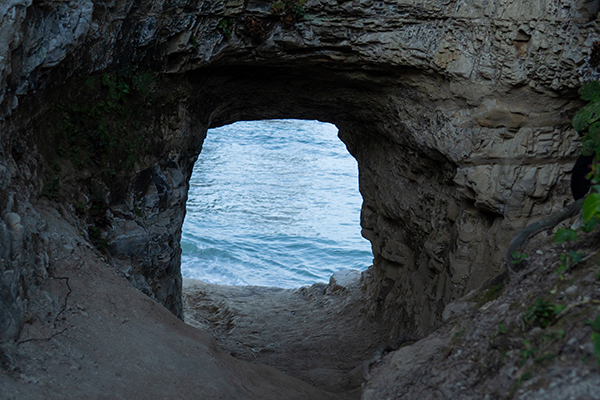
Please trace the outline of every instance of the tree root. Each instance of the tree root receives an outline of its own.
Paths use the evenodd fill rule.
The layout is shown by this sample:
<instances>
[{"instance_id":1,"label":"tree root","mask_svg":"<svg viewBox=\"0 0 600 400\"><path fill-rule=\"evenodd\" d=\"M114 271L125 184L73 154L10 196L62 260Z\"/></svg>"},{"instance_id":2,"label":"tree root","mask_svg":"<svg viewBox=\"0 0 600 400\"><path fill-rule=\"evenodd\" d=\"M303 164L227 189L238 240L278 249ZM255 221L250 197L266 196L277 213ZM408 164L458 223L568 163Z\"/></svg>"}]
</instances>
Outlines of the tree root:
<instances>
[{"instance_id":1,"label":"tree root","mask_svg":"<svg viewBox=\"0 0 600 400\"><path fill-rule=\"evenodd\" d=\"M568 305L568 306L556 315L554 317L552 321L550 322L549 326L554 325L559 319L563 317L573 309L577 307L578 307L592 303L593 304L600 304L600 300L591 299L590 300L586 300Z\"/></svg>"},{"instance_id":2,"label":"tree root","mask_svg":"<svg viewBox=\"0 0 600 400\"><path fill-rule=\"evenodd\" d=\"M554 227L559 223L579 213L584 201L584 197L574 202L549 216L526 227L516 235L512 239L507 249L505 257L504 270L502 273L486 281L481 287L481 289L487 289L510 280L510 276L509 272L518 270L513 263L513 253L524 247L527 241L533 236L543 231Z\"/></svg>"},{"instance_id":3,"label":"tree root","mask_svg":"<svg viewBox=\"0 0 600 400\"><path fill-rule=\"evenodd\" d=\"M543 231L554 227L559 223L575 215L580 212L584 201L584 197L541 220L529 225L521 231L513 238L508 247L505 258L505 270L504 274L506 279L508 276L509 270L515 270L512 263L513 257L513 253L522 248L531 237Z\"/></svg>"}]
</instances>

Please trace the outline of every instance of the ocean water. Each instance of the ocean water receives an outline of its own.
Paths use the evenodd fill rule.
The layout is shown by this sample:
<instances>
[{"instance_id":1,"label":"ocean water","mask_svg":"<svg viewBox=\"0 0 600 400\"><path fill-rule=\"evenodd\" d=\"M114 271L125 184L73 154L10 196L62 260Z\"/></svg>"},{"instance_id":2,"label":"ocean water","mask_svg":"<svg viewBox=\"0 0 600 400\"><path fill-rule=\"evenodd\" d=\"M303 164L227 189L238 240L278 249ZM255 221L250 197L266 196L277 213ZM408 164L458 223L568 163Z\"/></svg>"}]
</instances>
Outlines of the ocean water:
<instances>
[{"instance_id":1,"label":"ocean water","mask_svg":"<svg viewBox=\"0 0 600 400\"><path fill-rule=\"evenodd\" d=\"M372 262L372 254L369 242L360 235L359 217L362 199L358 191L358 175L356 162L338 137L336 125L304 120L265 120L267 121L240 122L210 130L192 175L182 238L182 275L186 277L224 285L255 285L294 288L319 282L327 282L333 272L346 268L365 270Z\"/></svg>"}]
</instances>

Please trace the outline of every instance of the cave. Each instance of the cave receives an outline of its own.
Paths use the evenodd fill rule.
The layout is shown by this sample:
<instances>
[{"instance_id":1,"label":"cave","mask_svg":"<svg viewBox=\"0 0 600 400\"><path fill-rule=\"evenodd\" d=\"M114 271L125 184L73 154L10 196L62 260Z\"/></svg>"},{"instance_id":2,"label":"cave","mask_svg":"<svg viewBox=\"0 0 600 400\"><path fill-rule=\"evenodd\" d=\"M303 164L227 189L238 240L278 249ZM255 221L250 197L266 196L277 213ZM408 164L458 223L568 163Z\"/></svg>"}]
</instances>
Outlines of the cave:
<instances>
[{"instance_id":1,"label":"cave","mask_svg":"<svg viewBox=\"0 0 600 400\"><path fill-rule=\"evenodd\" d=\"M367 87L346 72L305 68L301 75L289 69L244 67L204 70L157 82L156 97L161 104L153 107L152 113L159 113L145 130L164 131L162 141L153 146L155 152L160 151L159 162L122 182L120 188L111 192L108 206L113 214L132 215L135 225L127 218L114 218L109 232L101 233L119 269L125 271L133 284L165 305L176 315L180 316L179 241L187 192L181 188L187 188L192 166L198 156L207 128L244 120L287 118L317 119L334 123L340 130L339 135L358 162L360 188L364 201L361 220L363 235L373 243L376 268L380 273L373 287L379 313L397 325L393 329L425 330L434 324L447 301L482 283L495 271L471 271L472 266L457 262L450 268L444 267L450 256L455 226L463 224L477 232L469 235L492 235L504 218L485 210L481 211L469 204L463 205L456 200L456 188L449 184L456 176L456 165L436 150L417 143L399 118L418 115L418 121L427 125L420 132L428 132L433 119L428 113L428 102L409 87L391 83L402 78L379 71ZM480 242L462 257L491 263ZM397 97L400 92L406 103L376 103L374 99ZM390 115L397 115L394 133L389 132ZM409 192L412 196L390 197L387 193ZM391 299L404 298L401 306L390 304ZM379 191L379 187L387 187L385 194ZM415 293L428 297L426 302ZM409 317L396 318L396 313ZM394 316L384 314L393 310Z\"/></svg>"},{"instance_id":2,"label":"cave","mask_svg":"<svg viewBox=\"0 0 600 400\"><path fill-rule=\"evenodd\" d=\"M115 337L131 337L143 327L153 337L147 341L169 361L162 327L169 326L175 339L166 341L180 352L198 351L178 364L186 372L198 367L198 358L225 360L205 336L171 317L183 318L180 239L191 172L209 128L244 120L283 119L314 119L336 124L340 138L358 162L362 234L371 242L375 263L360 281L367 296L361 312L384 325L390 339L404 333L422 337L442 325L444 307L504 272L504 250L516 230L561 208L568 200L567 172L576 157L577 135L570 127L580 82L598 76L587 60L595 37L596 2L519 8L503 0L493 7L504 19L490 17L490 8L475 2L471 8L432 0L422 4L309 0L287 8L292 2L245 1L142 3L126 0L104 3L83 0L69 3L45 1L14 3L0 9L5 22L0 34L0 144L0 343L0 364L10 366L52 346L52 355L72 345L66 365L80 355L105 350L116 360L131 354L118 346L144 347L128 340L112 348ZM245 371L243 364L227 359L193 384L213 399L227 391L226 398L260 398L265 388L280 388L280 398L328 398L323 394L262 367ZM125 396L140 390L169 391L156 383L128 387L118 376L108 379ZM81 321L93 310L106 317L91 330ZM164 376L149 354L144 364L148 376ZM110 357L96 356L103 368L111 370ZM98 341L92 352L90 342L74 326ZM564 48L569 37L570 52L553 52L552 46ZM173 379L187 389L185 372ZM59 362L47 361L51 371L62 371ZM219 390L204 383L219 378ZM37 393L15 385L17 393ZM26 377L32 362L21 365ZM57 383L55 397L66 389Z\"/></svg>"}]
</instances>

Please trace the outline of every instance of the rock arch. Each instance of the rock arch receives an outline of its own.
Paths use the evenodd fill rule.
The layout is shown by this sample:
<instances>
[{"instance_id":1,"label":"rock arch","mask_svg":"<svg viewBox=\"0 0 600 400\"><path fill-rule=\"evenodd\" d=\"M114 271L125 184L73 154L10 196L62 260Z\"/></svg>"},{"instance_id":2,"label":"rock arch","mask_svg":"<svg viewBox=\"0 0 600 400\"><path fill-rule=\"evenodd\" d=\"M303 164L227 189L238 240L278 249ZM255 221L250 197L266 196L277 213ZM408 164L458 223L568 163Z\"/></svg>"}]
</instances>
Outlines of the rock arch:
<instances>
[{"instance_id":1,"label":"rock arch","mask_svg":"<svg viewBox=\"0 0 600 400\"><path fill-rule=\"evenodd\" d=\"M414 2L312 0L301 6L303 16L274 12L270 1L186 1L141 3L125 0L107 3L82 0L70 3L17 1L1 8L0 99L2 107L0 180L2 184L0 240L4 244L1 285L3 312L12 327L1 327L4 337L13 337L27 307L23 302L35 288L49 257L41 218L35 213L40 196L58 205L89 240L110 250L113 266L139 288L166 305L175 315L181 315L179 243L189 176L207 128L245 119L313 118L336 123L341 137L359 163L363 233L373 243L376 264L364 283L373 298L366 310L390 323L390 328L426 332L436 325L445 304L499 272L503 250L514 230L531 218L539 218L563 206L566 189L563 180L576 147L569 124L575 87L596 74L588 62L591 44L600 36L595 21L598 2L556 1L523 4L506 0L488 3L427 1L415 6ZM61 99L68 104L97 105L125 73L127 80L146 70L155 73L152 102L144 97L130 100L138 123L128 134L139 133L143 140L123 136L120 160L95 161L88 139L73 142L74 151L88 154L89 161L53 155L47 149L70 138L62 136L54 105Z\"/></svg>"}]
</instances>

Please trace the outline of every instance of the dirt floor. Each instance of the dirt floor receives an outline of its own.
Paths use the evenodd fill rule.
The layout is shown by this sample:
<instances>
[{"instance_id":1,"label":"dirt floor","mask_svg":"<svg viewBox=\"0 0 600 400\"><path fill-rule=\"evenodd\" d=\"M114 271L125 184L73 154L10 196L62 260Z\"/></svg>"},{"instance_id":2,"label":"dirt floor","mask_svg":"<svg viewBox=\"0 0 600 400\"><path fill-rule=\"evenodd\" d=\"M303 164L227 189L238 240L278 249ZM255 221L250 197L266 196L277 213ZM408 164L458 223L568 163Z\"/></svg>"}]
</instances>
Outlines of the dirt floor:
<instances>
[{"instance_id":1,"label":"dirt floor","mask_svg":"<svg viewBox=\"0 0 600 400\"><path fill-rule=\"evenodd\" d=\"M316 284L298 289L285 289L262 287L239 287L211 285L197 280L184 279L184 306L186 322L214 335L222 349L236 358L256 364L264 364L275 368L283 373L303 380L325 391L344 394L343 399L360 399L364 374L363 361L370 359L385 340L385 332L375 323L364 318L360 308L364 305L364 294L360 287L360 275L358 271L335 273L330 285Z\"/></svg>"},{"instance_id":2,"label":"dirt floor","mask_svg":"<svg viewBox=\"0 0 600 400\"><path fill-rule=\"evenodd\" d=\"M51 230L52 259L48 271L50 278L33 298L29 308L30 312L18 342L7 343L0 345L0 399L211 399L266 399L328 400L345 398L324 391L271 367L238 360L221 350L212 336L179 320L162 306L132 287L105 262L104 257L83 241L74 228L60 219L56 211L50 210L44 216Z\"/></svg>"}]
</instances>

